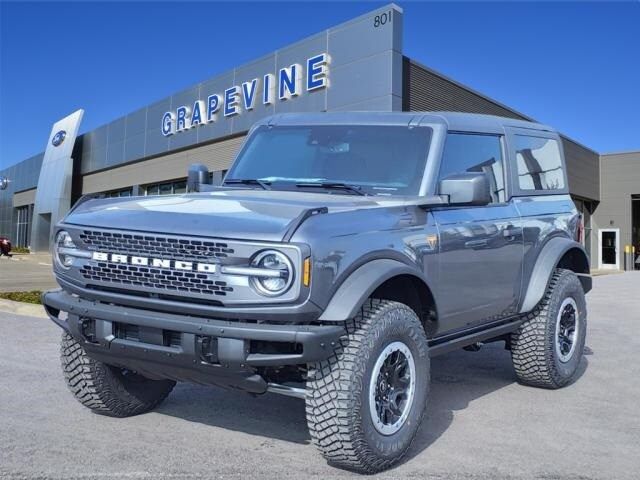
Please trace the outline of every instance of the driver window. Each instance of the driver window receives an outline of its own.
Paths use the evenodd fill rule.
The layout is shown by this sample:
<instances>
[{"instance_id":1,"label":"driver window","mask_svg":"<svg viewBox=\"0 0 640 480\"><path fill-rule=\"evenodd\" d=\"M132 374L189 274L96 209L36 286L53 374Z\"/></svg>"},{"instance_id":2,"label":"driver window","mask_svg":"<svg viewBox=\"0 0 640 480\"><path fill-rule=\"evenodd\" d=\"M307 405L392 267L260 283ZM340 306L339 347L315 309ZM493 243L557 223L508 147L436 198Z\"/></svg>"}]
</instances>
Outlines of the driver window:
<instances>
[{"instance_id":1,"label":"driver window","mask_svg":"<svg viewBox=\"0 0 640 480\"><path fill-rule=\"evenodd\" d=\"M505 189L501 136L491 135L459 133L449 133L446 140L439 172L438 181L453 174L468 172L485 172L488 176L490 184L492 203L500 203L505 202Z\"/></svg>"}]
</instances>

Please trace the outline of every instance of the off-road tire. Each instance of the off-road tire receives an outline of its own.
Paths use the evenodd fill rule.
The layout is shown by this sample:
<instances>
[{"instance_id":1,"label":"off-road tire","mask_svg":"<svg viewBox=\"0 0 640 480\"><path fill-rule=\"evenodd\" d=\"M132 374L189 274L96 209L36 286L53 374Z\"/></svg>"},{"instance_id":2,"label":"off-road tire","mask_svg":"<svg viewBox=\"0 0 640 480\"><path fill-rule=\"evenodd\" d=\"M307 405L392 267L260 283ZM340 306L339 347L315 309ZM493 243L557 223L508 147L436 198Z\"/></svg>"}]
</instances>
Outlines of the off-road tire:
<instances>
[{"instance_id":1,"label":"off-road tire","mask_svg":"<svg viewBox=\"0 0 640 480\"><path fill-rule=\"evenodd\" d=\"M123 369L117 368L90 358L80 344L68 333L64 332L62 336L61 349L61 362L64 375L68 387L79 402L96 413L114 417L126 417L148 412L161 403L168 395L175 385L175 381L165 380L151 380L132 372L123 372Z\"/></svg>"},{"instance_id":2,"label":"off-road tire","mask_svg":"<svg viewBox=\"0 0 640 480\"><path fill-rule=\"evenodd\" d=\"M525 321L511 337L511 355L517 378L523 384L542 388L555 389L565 386L574 379L583 355L586 335L587 317L585 295L581 284L574 272L564 269L555 269L543 298L534 310L526 316ZM562 302L568 298L573 298L578 308L576 319L577 324L576 345L569 361L561 362L555 348L556 336L556 322Z\"/></svg>"},{"instance_id":3,"label":"off-road tire","mask_svg":"<svg viewBox=\"0 0 640 480\"><path fill-rule=\"evenodd\" d=\"M345 324L345 331L333 353L327 360L310 365L307 382L306 413L308 426L312 440L329 463L335 466L362 473L374 473L387 469L399 461L408 450L422 421L429 391L430 365L427 338L421 323L414 311L402 303L385 300L370 299L362 307L357 316ZM387 346L396 341L402 342L408 347L415 362L416 374L414 395L407 418L398 431L390 435L383 435L375 428L369 406L370 379L376 362L381 353Z\"/></svg>"}]
</instances>

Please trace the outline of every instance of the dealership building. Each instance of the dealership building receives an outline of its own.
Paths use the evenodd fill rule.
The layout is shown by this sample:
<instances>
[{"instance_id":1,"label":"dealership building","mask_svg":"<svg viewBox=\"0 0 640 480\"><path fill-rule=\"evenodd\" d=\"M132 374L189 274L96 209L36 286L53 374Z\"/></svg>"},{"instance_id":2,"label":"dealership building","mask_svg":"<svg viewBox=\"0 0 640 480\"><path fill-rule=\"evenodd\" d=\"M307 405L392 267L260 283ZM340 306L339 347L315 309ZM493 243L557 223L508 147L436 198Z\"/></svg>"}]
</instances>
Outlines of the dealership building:
<instances>
[{"instance_id":1,"label":"dealership building","mask_svg":"<svg viewBox=\"0 0 640 480\"><path fill-rule=\"evenodd\" d=\"M79 135L83 111L78 111L55 123L44 152L0 171L0 178L8 179L0 193L0 236L10 237L15 245L31 247L32 251L47 251L53 226L83 194L111 196L163 195L185 192L188 165L201 162L213 172L213 182L220 182L252 124L265 116L285 112L359 111L455 111L490 114L524 120L532 119L439 73L403 54L403 10L391 4L316 34L162 99L91 131ZM583 213L585 226L584 242L594 268L624 268L626 245L640 245L640 152L601 154L563 135L563 140L570 191L578 209Z\"/></svg>"}]
</instances>

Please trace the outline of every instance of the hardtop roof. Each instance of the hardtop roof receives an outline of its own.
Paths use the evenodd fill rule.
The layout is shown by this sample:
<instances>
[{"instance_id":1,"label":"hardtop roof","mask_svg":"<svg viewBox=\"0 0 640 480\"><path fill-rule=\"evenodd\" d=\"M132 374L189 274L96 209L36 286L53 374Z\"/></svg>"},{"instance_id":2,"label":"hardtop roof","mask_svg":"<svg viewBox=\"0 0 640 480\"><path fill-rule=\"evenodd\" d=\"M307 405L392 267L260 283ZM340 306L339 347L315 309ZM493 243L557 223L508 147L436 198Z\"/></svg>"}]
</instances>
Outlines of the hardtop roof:
<instances>
[{"instance_id":1,"label":"hardtop roof","mask_svg":"<svg viewBox=\"0 0 640 480\"><path fill-rule=\"evenodd\" d=\"M333 112L311 113L292 113L276 114L260 121L255 125L279 125L283 126L306 125L372 125L389 126L441 124L447 126L448 130L460 131L500 132L506 127L525 128L552 132L556 130L543 124L493 115L453 112L413 112Z\"/></svg>"}]
</instances>

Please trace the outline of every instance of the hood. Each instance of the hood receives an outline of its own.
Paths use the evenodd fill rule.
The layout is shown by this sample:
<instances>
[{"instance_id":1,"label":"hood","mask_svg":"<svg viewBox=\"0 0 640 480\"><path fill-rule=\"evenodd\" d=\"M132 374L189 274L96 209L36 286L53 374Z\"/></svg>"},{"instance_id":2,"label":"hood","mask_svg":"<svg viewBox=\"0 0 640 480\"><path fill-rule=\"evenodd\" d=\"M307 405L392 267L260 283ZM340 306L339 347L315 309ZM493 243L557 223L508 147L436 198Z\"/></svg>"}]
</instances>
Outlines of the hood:
<instances>
[{"instance_id":1,"label":"hood","mask_svg":"<svg viewBox=\"0 0 640 480\"><path fill-rule=\"evenodd\" d=\"M290 227L305 210L313 208L328 207L328 214L366 208L377 208L389 203L389 198L348 195L333 195L301 192L229 189L212 192L180 195L89 200L75 207L65 218L64 223L73 225L181 235L207 236L221 238L263 241L281 241Z\"/></svg>"}]
</instances>

